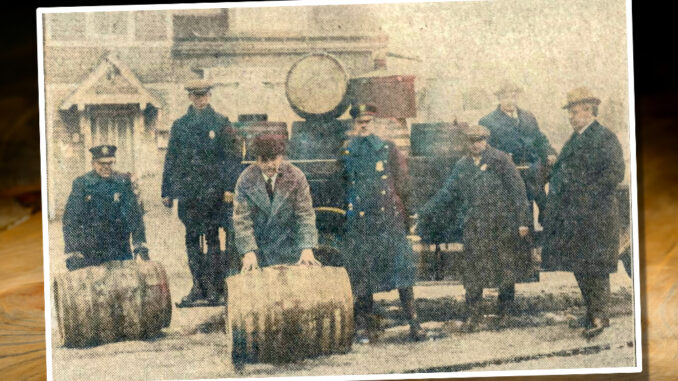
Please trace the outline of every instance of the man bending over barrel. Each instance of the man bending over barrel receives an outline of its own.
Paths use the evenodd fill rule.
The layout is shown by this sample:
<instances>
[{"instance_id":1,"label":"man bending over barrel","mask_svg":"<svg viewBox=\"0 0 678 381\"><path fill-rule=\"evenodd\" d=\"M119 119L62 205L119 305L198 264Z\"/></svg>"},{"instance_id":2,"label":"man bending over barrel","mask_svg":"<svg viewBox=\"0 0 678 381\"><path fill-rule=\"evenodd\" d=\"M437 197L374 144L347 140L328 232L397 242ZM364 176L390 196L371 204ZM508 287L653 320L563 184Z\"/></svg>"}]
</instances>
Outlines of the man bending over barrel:
<instances>
[{"instance_id":1,"label":"man bending over barrel","mask_svg":"<svg viewBox=\"0 0 678 381\"><path fill-rule=\"evenodd\" d=\"M236 247L242 255L242 271L249 271L257 268L279 264L294 263L308 265L321 265L314 257L313 250L318 244L318 237L309 185L305 176L300 169L283 159L285 148L285 137L278 135L267 134L256 137L253 142L252 151L256 158L256 164L250 166L242 172L237 182L235 192L233 219Z\"/></svg>"},{"instance_id":2,"label":"man bending over barrel","mask_svg":"<svg viewBox=\"0 0 678 381\"><path fill-rule=\"evenodd\" d=\"M146 246L145 230L141 208L134 191L130 174L117 172L112 169L115 159L116 146L108 145L102 145L90 148L93 158L92 162L94 170L74 180L72 190L67 202L63 218L63 228L65 244L65 251L68 256L65 263L69 270L98 265L108 261L132 259L132 253L148 261L148 250ZM134 249L129 248L131 235Z\"/></svg>"}]
</instances>

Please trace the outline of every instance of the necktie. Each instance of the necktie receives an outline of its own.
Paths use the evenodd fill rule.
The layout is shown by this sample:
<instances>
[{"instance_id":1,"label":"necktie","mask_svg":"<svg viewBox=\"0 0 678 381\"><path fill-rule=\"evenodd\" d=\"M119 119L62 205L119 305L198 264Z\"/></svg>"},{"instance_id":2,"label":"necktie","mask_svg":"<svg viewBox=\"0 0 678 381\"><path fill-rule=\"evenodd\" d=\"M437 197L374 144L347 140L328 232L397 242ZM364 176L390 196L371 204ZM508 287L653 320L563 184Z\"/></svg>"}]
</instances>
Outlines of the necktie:
<instances>
[{"instance_id":1,"label":"necktie","mask_svg":"<svg viewBox=\"0 0 678 381\"><path fill-rule=\"evenodd\" d=\"M266 183L266 190L270 199L272 202L274 193L272 183L272 178L268 178L267 182Z\"/></svg>"}]
</instances>

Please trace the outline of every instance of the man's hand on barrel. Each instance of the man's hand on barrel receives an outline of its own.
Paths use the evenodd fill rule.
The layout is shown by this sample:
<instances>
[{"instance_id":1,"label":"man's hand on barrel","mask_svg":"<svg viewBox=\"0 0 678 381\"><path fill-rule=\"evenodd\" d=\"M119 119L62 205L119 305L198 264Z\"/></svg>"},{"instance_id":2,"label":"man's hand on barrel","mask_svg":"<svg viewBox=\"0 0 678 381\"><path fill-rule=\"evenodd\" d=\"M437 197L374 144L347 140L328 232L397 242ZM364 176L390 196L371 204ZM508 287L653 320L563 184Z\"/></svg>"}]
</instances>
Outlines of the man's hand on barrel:
<instances>
[{"instance_id":1,"label":"man's hand on barrel","mask_svg":"<svg viewBox=\"0 0 678 381\"><path fill-rule=\"evenodd\" d=\"M242 265L241 272L250 271L254 270L259 268L257 258L255 252L251 251L245 254L242 259Z\"/></svg>"},{"instance_id":2,"label":"man's hand on barrel","mask_svg":"<svg viewBox=\"0 0 678 381\"><path fill-rule=\"evenodd\" d=\"M149 251L145 244L142 243L135 246L133 251L135 259L139 258L140 259L144 261L149 261L150 259L149 255Z\"/></svg>"},{"instance_id":3,"label":"man's hand on barrel","mask_svg":"<svg viewBox=\"0 0 678 381\"><path fill-rule=\"evenodd\" d=\"M169 197L163 197L162 202L165 207L170 208L173 206L173 199Z\"/></svg>"},{"instance_id":4,"label":"man's hand on barrel","mask_svg":"<svg viewBox=\"0 0 678 381\"><path fill-rule=\"evenodd\" d=\"M66 268L70 271L81 268L86 266L86 260L84 256L81 252L69 252L71 253L66 253L68 257L66 260Z\"/></svg>"},{"instance_id":5,"label":"man's hand on barrel","mask_svg":"<svg viewBox=\"0 0 678 381\"><path fill-rule=\"evenodd\" d=\"M321 263L315 259L312 249L303 249L301 252L300 258L296 265L318 266L321 266Z\"/></svg>"},{"instance_id":6,"label":"man's hand on barrel","mask_svg":"<svg viewBox=\"0 0 678 381\"><path fill-rule=\"evenodd\" d=\"M223 197L223 201L226 203L233 203L234 196L233 192L227 191L225 191Z\"/></svg>"}]
</instances>

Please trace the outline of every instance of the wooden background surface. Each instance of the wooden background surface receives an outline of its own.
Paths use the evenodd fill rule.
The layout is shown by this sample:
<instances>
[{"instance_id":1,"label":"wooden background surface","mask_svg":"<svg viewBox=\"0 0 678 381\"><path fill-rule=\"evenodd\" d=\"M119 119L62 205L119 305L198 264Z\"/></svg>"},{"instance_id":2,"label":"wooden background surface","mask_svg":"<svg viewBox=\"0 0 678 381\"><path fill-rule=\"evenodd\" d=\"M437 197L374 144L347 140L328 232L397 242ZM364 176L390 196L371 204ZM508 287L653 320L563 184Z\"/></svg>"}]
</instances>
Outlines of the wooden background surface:
<instances>
[{"instance_id":1,"label":"wooden background surface","mask_svg":"<svg viewBox=\"0 0 678 381\"><path fill-rule=\"evenodd\" d=\"M533 377L529 380L667 380L678 379L678 247L677 243L678 189L678 112L678 82L672 57L665 47L666 36L674 36L672 13L650 2L645 6L639 3L634 9L634 37L636 64L638 164L639 175L640 241L643 342L643 373L631 375L606 375ZM0 379L42 380L46 378L44 327L41 215L36 213L30 220L10 230L0 232ZM34 8L10 11L0 27L5 59L0 60L2 78L3 100L10 99L32 110L26 114L26 109L3 110L3 114L14 111L33 116L37 107L37 76ZM39 142L35 141L37 125L30 125L31 131L25 135L34 140L18 153L30 152L29 156L18 161L25 164L34 172L39 159L35 153ZM35 187L35 179L28 177L13 186L31 190ZM80 3L70 1L70 5L92 5Z\"/></svg>"}]
</instances>

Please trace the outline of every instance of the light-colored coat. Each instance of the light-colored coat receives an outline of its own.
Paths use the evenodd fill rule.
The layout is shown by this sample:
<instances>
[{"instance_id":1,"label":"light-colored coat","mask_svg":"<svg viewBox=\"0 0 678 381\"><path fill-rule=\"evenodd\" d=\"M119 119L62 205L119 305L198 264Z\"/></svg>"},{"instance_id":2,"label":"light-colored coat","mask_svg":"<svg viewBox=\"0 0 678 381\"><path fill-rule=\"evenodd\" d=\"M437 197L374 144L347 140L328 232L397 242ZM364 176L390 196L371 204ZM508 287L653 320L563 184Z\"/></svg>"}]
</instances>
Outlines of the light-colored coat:
<instances>
[{"instance_id":1,"label":"light-colored coat","mask_svg":"<svg viewBox=\"0 0 678 381\"><path fill-rule=\"evenodd\" d=\"M233 219L236 246L241 256L251 251L256 251L260 267L284 263L295 263L299 258L301 250L316 248L318 241L318 237L309 184L301 170L288 162L283 161L280 166L274 188L274 196L272 202L267 194L263 174L258 166L252 165L243 171L237 182L235 192Z\"/></svg>"}]
</instances>

